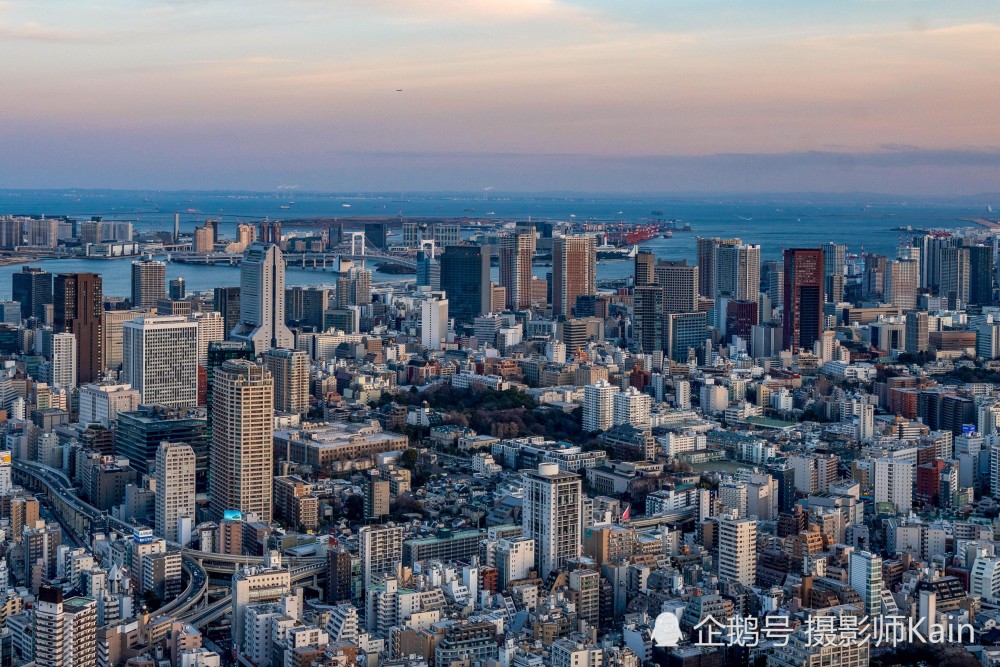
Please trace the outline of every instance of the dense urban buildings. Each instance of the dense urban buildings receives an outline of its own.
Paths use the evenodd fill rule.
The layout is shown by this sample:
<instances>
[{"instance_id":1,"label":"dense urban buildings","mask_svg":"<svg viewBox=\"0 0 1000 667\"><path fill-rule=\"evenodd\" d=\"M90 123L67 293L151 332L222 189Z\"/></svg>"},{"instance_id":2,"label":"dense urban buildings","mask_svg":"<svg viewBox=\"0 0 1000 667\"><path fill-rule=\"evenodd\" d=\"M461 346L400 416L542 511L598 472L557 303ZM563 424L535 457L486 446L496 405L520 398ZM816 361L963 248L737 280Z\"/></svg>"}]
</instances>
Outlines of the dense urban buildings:
<instances>
[{"instance_id":1,"label":"dense urban buildings","mask_svg":"<svg viewBox=\"0 0 1000 667\"><path fill-rule=\"evenodd\" d=\"M682 228L670 221L625 226L591 220L493 220L485 224L405 219L294 229L266 221L260 229L200 219L192 235L179 234L185 259L240 263L240 286L199 290L178 275L184 263L160 263L155 244L179 239L137 237L154 257L125 264L124 294L105 294L99 274L16 270L0 328L0 609L5 664L204 667L241 665L582 667L701 666L762 661L773 667L868 663L871 655L905 658L913 649L994 663L1000 572L993 531L1000 480L1000 319L991 228L914 232L892 254L836 243L771 251L747 238L691 238L692 257L661 256ZM863 617L956 637L944 648L909 637L895 648L855 642ZM92 252L115 228L59 222L55 232ZM331 284L297 285L304 268L319 277L326 267ZM47 226L24 223L25 238L48 242ZM820 626L846 640L817 644L810 639ZM751 627L771 628L752 646L740 645Z\"/></svg>"}]
</instances>

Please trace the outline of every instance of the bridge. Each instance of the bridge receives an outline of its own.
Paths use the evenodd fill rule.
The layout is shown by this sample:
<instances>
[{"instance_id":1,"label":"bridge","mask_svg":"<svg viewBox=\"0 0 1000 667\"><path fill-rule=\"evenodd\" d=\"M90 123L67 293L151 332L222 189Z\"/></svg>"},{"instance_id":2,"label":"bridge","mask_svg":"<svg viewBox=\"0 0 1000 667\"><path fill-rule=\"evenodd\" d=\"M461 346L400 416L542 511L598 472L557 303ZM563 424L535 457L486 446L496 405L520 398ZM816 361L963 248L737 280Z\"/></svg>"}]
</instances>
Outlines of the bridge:
<instances>
[{"instance_id":1,"label":"bridge","mask_svg":"<svg viewBox=\"0 0 1000 667\"><path fill-rule=\"evenodd\" d=\"M186 548L174 543L168 543L170 552L180 552L182 556L182 568L187 580L184 590L175 598L157 611L157 620L164 622L172 618L178 618L193 625L197 622L203 627L227 614L231 606L231 593L216 602L203 606L208 597L212 574L219 581L229 583L237 570L248 565L263 565L264 557L215 553ZM68 476L61 470L36 462L16 459L12 461L13 480L26 489L45 494L47 503L62 522L78 536L84 535L108 525L123 533L130 533L136 526L106 514L75 496L75 488ZM324 558L291 558L290 563L292 585L310 581L316 586L327 568Z\"/></svg>"},{"instance_id":2,"label":"bridge","mask_svg":"<svg viewBox=\"0 0 1000 667\"><path fill-rule=\"evenodd\" d=\"M216 601L201 607L189 606L184 610L188 612L177 616L178 620L200 629L222 619L232 611L232 593L228 593ZM326 565L322 561L298 566L290 568L292 587L311 579L315 583L320 574L324 572Z\"/></svg>"},{"instance_id":3,"label":"bridge","mask_svg":"<svg viewBox=\"0 0 1000 667\"><path fill-rule=\"evenodd\" d=\"M347 240L334 249L327 251L294 253L288 252L282 253L289 267L320 269L324 271L339 271L339 263L341 259L364 262L369 261L380 264L395 264L412 270L416 270L416 259L408 255L391 253L376 247L367 240L363 232L351 232ZM168 262L199 265L225 265L236 266L241 264L243 254L219 252L199 253L187 251L173 252L167 251L164 256Z\"/></svg>"}]
</instances>

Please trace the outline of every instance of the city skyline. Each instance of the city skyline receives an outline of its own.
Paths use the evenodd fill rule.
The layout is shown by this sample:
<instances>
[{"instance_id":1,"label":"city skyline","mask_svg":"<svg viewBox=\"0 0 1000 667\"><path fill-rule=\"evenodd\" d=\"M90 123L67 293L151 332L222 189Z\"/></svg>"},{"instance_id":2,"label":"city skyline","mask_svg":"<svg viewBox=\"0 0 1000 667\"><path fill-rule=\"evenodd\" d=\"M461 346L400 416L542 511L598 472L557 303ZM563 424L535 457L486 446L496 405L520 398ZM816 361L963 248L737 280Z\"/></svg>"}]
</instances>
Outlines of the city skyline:
<instances>
[{"instance_id":1,"label":"city skyline","mask_svg":"<svg viewBox=\"0 0 1000 667\"><path fill-rule=\"evenodd\" d=\"M369 3L181 2L109 3L96 12L65 2L0 4L0 52L12 67L7 94L23 103L4 108L0 144L19 168L0 181L2 187L238 188L268 190L285 183L322 191L355 189L658 192L855 191L968 194L992 190L1000 169L1000 141L990 112L997 100L988 72L996 70L1000 12L983 1L952 8L931 3L853 2L808 9L784 2L753 8L721 2L712 11L692 2L636 2L623 6L597 1L411 2L384 0Z\"/></svg>"}]
</instances>

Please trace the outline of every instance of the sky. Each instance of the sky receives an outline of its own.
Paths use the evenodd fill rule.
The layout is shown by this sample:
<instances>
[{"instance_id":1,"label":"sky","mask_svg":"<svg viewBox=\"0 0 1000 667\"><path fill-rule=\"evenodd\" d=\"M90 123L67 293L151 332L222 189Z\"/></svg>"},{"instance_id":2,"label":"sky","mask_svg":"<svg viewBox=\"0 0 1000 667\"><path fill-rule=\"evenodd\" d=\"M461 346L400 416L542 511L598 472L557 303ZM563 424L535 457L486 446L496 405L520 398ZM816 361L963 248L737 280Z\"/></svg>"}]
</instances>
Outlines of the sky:
<instances>
[{"instance_id":1,"label":"sky","mask_svg":"<svg viewBox=\"0 0 1000 667\"><path fill-rule=\"evenodd\" d=\"M0 0L0 188L273 189L280 185L337 192L449 190L620 192L853 192L964 194L1000 191L1000 5L992 1L830 0L826 2L719 0L119 0Z\"/></svg>"}]
</instances>

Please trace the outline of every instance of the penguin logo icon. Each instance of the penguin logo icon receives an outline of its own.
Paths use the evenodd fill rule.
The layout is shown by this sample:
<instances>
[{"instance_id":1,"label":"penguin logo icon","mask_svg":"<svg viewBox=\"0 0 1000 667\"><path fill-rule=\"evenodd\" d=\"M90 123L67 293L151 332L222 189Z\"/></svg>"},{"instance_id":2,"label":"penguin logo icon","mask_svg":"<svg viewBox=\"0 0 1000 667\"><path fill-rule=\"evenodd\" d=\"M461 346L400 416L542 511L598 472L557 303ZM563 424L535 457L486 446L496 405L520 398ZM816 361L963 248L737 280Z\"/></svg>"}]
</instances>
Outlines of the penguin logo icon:
<instances>
[{"instance_id":1,"label":"penguin logo icon","mask_svg":"<svg viewBox=\"0 0 1000 667\"><path fill-rule=\"evenodd\" d=\"M677 616L673 612L661 612L656 619L652 635L653 639L657 647L676 647L683 637L680 628Z\"/></svg>"}]
</instances>

